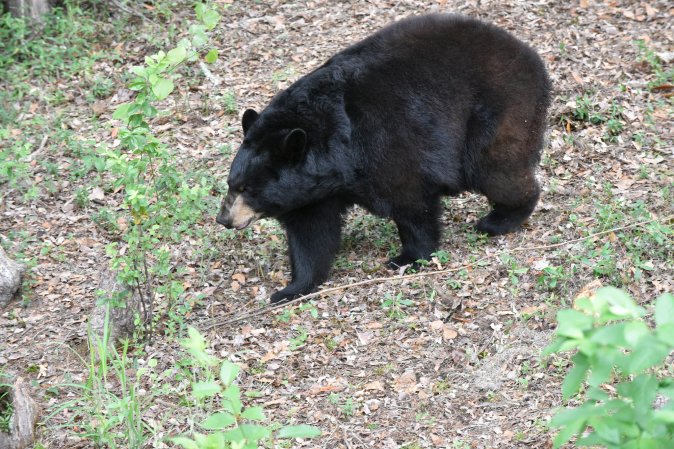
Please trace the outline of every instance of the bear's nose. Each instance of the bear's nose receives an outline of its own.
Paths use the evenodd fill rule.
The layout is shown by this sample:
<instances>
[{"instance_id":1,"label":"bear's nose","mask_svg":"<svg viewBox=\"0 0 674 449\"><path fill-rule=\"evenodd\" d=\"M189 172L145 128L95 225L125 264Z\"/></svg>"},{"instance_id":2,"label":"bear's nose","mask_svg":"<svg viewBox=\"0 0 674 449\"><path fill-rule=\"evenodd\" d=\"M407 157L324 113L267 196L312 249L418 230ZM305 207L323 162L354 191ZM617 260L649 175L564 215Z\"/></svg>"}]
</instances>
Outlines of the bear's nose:
<instances>
[{"instance_id":1,"label":"bear's nose","mask_svg":"<svg viewBox=\"0 0 674 449\"><path fill-rule=\"evenodd\" d=\"M229 214L218 214L216 217L216 222L228 228L233 228L231 215L230 217Z\"/></svg>"}]
</instances>

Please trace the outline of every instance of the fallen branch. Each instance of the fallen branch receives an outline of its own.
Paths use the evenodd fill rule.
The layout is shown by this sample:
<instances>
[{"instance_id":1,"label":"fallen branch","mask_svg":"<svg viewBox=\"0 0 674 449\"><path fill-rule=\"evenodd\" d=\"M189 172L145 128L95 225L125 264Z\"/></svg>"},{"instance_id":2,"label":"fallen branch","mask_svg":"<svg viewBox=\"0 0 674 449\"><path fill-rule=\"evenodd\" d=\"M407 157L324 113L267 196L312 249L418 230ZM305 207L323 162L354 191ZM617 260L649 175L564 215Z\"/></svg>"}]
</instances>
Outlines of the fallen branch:
<instances>
[{"instance_id":1,"label":"fallen branch","mask_svg":"<svg viewBox=\"0 0 674 449\"><path fill-rule=\"evenodd\" d=\"M202 331L207 331L217 327L231 324L283 308L296 303L301 302L319 296L355 287L392 281L401 281L418 278L447 274L463 270L474 266L484 261L510 253L525 251L535 251L559 247L591 239L598 236L617 232L623 230L642 226L659 221L666 222L674 220L674 215L670 215L660 220L656 219L640 222L590 234L586 236L554 244L541 245L530 247L520 247L509 249L505 249L483 257L472 262L461 266L447 269L432 271L427 271L400 276L382 277L370 279L325 289L290 300L277 305L262 308L254 312L246 313L240 316L227 320L217 319L200 327Z\"/></svg>"}]
</instances>

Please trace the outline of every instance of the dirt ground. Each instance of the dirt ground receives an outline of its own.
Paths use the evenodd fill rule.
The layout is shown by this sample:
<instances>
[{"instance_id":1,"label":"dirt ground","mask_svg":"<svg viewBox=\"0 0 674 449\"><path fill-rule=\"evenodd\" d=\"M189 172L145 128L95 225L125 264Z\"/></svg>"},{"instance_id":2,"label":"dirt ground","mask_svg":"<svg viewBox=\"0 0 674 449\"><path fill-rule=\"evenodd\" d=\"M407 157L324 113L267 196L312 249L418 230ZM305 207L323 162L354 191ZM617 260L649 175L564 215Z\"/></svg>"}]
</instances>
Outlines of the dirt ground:
<instances>
[{"instance_id":1,"label":"dirt ground","mask_svg":"<svg viewBox=\"0 0 674 449\"><path fill-rule=\"evenodd\" d=\"M486 240L470 227L489 209L484 198L470 193L445 201L443 256L422 271L429 274L415 279L378 281L318 295L311 306L295 305L250 317L289 276L284 239L276 223L266 220L255 225L251 232L227 236L214 221L217 204L201 225L208 241L185 241L176 251L190 263L182 280L189 296L205 295L186 318L188 324L203 330L217 355L241 364L240 388L263 393L250 403L261 404L276 423L309 423L323 430L322 438L293 443L292 447L355 448L549 448L553 435L546 424L561 402L560 384L568 363L562 359L541 361L540 353L550 340L555 324L555 313L585 288L617 284L644 304L674 287L673 203L674 177L674 129L671 79L658 77L672 65L674 6L668 1L386 1L234 1L221 2L227 6L213 40L222 57L210 69L218 84L198 73L190 92L183 92L170 119L156 125L160 138L177 151L176 163L211 173L223 180L241 136L239 118L247 107L262 108L275 93L340 50L393 20L430 11L461 13L497 24L535 47L547 65L554 88L547 141L539 175L544 192L536 212L519 233ZM82 348L101 270L106 264L105 245L117 238L90 220L98 207L119 205L120 199L113 191L82 209L73 207L76 185L64 181L58 194L28 201L12 190L0 194L0 236L22 229L24 237L5 241L9 255L20 251L36 260L23 299L0 313L0 367L33 382L36 398L46 410L73 397L63 383L84 381L87 370L75 354ZM347 217L342 250L325 289L367 280L396 276L382 265L399 247L393 224L355 208ZM129 95L120 81L113 95L95 106L79 100L77 84L67 86L72 100L59 106L65 125L99 145L116 145L110 122L113 109ZM186 430L196 411L184 412L176 394L151 403L144 418L158 427L147 447L168 447L163 438ZM141 366L149 357L159 361L153 369L181 388L173 370L182 356L176 341L159 333L139 356ZM121 65L99 60L94 69L116 78L157 49L132 38L105 44L119 52ZM70 410L64 410L42 426L41 444L52 449L94 447L56 424L68 422ZM63 165L64 149L49 142L44 155ZM233 94L238 112L226 113L222 97ZM648 55L658 55L659 69L648 63ZM31 114L51 114L42 103ZM46 241L59 251L40 252ZM429 272L442 269L456 271L435 275ZM44 176L37 166L32 177Z\"/></svg>"}]
</instances>

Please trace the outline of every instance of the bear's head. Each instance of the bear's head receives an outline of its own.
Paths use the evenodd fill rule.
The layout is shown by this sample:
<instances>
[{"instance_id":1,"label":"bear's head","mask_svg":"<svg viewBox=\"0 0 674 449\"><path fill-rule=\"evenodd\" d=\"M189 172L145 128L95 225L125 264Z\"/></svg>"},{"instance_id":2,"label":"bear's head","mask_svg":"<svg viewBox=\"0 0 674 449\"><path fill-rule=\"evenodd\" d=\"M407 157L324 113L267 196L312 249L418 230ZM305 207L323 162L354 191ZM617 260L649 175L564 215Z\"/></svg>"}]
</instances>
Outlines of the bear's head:
<instances>
[{"instance_id":1,"label":"bear's head","mask_svg":"<svg viewBox=\"0 0 674 449\"><path fill-rule=\"evenodd\" d=\"M293 119L297 116L286 108L279 108L272 105L259 114L251 109L246 110L242 119L244 139L232 163L228 180L228 191L215 221L229 228L243 229L262 217L280 217L284 214L320 200L335 190L341 177L318 141L314 142L305 129L312 129L310 123L303 120Z\"/></svg>"}]
</instances>

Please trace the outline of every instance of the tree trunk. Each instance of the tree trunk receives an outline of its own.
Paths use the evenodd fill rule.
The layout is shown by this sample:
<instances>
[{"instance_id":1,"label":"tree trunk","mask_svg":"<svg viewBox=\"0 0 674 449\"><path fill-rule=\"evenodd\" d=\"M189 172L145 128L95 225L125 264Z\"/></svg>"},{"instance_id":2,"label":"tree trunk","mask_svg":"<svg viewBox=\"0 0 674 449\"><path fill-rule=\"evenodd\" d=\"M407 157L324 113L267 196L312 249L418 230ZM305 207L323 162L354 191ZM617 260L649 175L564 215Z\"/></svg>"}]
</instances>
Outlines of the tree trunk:
<instances>
[{"instance_id":1,"label":"tree trunk","mask_svg":"<svg viewBox=\"0 0 674 449\"><path fill-rule=\"evenodd\" d=\"M96 304L90 314L89 324L92 334L102 341L107 335L107 343L117 344L123 340L132 338L137 325L135 317L139 317L143 324L150 324L152 310L152 295L151 291L146 291L143 296L119 282L114 271L104 268L101 274L98 291L104 292L103 296L110 299L117 297L121 294L125 297L123 307L112 307L106 304Z\"/></svg>"},{"instance_id":2,"label":"tree trunk","mask_svg":"<svg viewBox=\"0 0 674 449\"><path fill-rule=\"evenodd\" d=\"M31 398L29 389L22 378L17 378L10 391L10 396L13 409L13 415L10 421L10 433L6 434L0 430L0 449L25 449L34 447L35 433L35 426L39 417L40 410L35 401Z\"/></svg>"},{"instance_id":3,"label":"tree trunk","mask_svg":"<svg viewBox=\"0 0 674 449\"><path fill-rule=\"evenodd\" d=\"M15 262L7 256L2 247L0 247L0 308L4 307L10 301L21 286L21 279L25 270L24 266Z\"/></svg>"},{"instance_id":4,"label":"tree trunk","mask_svg":"<svg viewBox=\"0 0 674 449\"><path fill-rule=\"evenodd\" d=\"M43 15L50 9L48 0L6 0L6 4L10 13L15 16L25 18L34 21L39 21Z\"/></svg>"}]
</instances>

